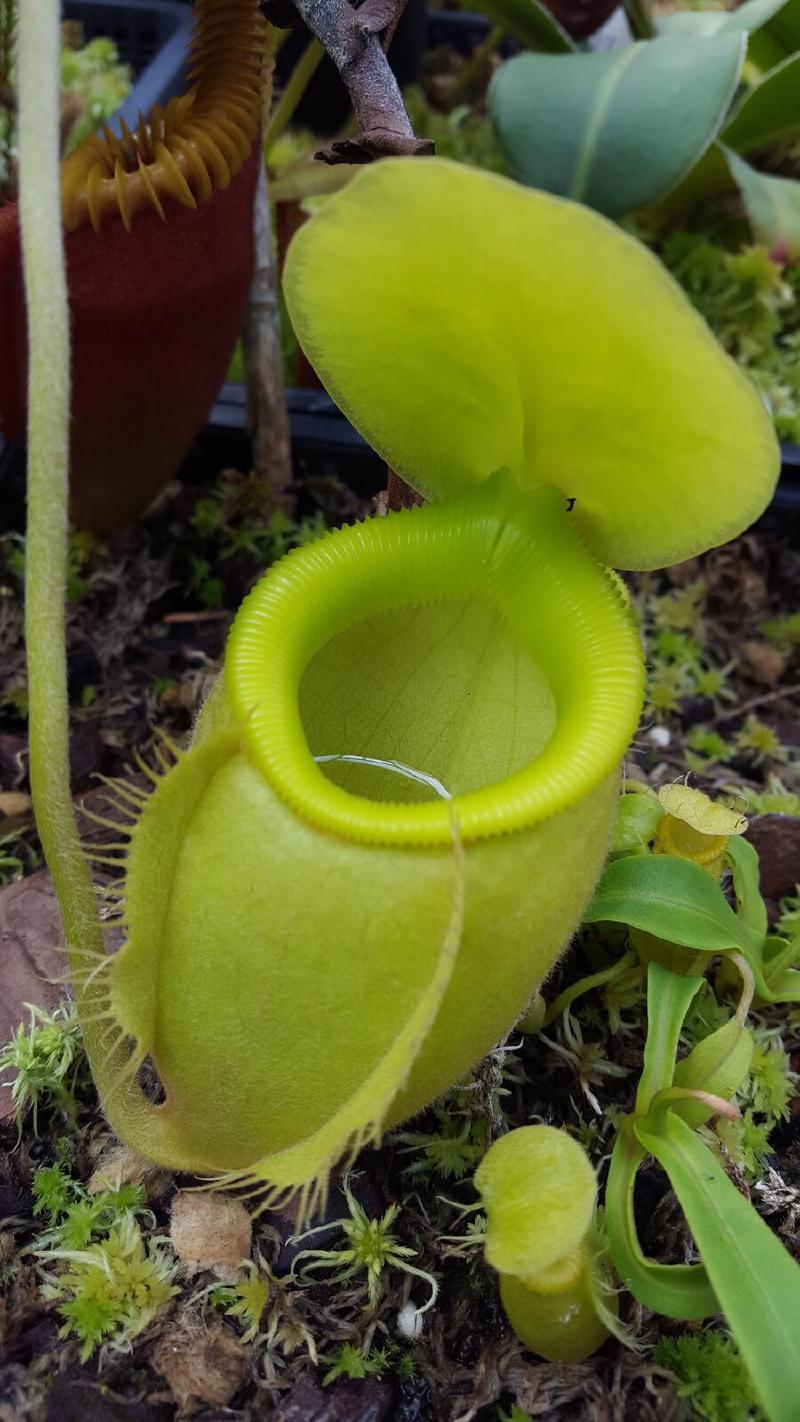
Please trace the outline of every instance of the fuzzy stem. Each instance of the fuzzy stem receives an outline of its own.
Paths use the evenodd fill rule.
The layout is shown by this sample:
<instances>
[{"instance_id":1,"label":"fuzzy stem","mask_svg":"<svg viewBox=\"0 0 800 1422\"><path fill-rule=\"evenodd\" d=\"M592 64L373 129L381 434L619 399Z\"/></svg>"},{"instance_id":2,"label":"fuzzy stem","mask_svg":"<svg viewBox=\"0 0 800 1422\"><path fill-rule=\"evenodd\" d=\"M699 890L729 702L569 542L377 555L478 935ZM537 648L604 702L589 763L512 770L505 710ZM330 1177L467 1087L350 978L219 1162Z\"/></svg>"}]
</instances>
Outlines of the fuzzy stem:
<instances>
[{"instance_id":1,"label":"fuzzy stem","mask_svg":"<svg viewBox=\"0 0 800 1422\"><path fill-rule=\"evenodd\" d=\"M20 8L18 64L21 237L28 320L29 374L28 407L28 494L25 615L29 701L30 782L38 830L58 900L86 1049L102 1102L112 1124L130 1144L155 1158L164 1158L164 1127L136 1083L130 1083L124 1111L114 1084L120 1058L104 1046L101 974L84 986L83 976L87 959L101 961L105 951L98 911L87 862L81 849L70 795L68 702L65 633L68 488L69 341L67 292L61 220L59 145L60 0L27 0Z\"/></svg>"},{"instance_id":2,"label":"fuzzy stem","mask_svg":"<svg viewBox=\"0 0 800 1422\"><path fill-rule=\"evenodd\" d=\"M101 926L87 864L81 850L70 795L65 631L68 474L69 353L67 292L61 222L59 151L60 0L26 0L20 8L18 30L18 79L21 235L28 319L29 359L28 438L28 497L25 622L30 710L30 781L38 829L60 906L68 952L79 948L103 953Z\"/></svg>"},{"instance_id":3,"label":"fuzzy stem","mask_svg":"<svg viewBox=\"0 0 800 1422\"><path fill-rule=\"evenodd\" d=\"M113 1128L129 1145L155 1160L189 1171L199 1165L169 1116L152 1106L136 1081L125 1074L131 1058L123 1040L106 1044L112 1020L103 1004L102 972L85 984L86 960L101 962L106 950L88 866L81 849L70 794L65 626L68 493L69 338L67 292L61 220L59 146L60 0L23 0L18 31L18 67L21 237L28 318L29 374L28 409L28 501L25 616L30 712L30 780L38 830L58 899L84 1039L101 1102Z\"/></svg>"},{"instance_id":4,"label":"fuzzy stem","mask_svg":"<svg viewBox=\"0 0 800 1422\"><path fill-rule=\"evenodd\" d=\"M294 68L281 97L272 114L267 127L264 140L264 151L268 159L272 147L285 130L291 121L311 79L319 66L325 54L324 48L318 39L312 37Z\"/></svg>"}]
</instances>

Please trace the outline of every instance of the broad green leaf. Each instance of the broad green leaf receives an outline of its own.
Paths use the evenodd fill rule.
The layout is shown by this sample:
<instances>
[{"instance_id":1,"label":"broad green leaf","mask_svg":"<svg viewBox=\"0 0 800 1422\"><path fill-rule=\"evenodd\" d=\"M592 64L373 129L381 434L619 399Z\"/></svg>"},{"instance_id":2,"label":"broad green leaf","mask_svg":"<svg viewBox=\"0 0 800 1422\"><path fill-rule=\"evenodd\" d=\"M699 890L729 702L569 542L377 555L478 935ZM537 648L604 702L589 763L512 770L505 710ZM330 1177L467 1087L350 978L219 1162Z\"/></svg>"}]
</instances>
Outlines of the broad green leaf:
<instances>
[{"instance_id":1,"label":"broad green leaf","mask_svg":"<svg viewBox=\"0 0 800 1422\"><path fill-rule=\"evenodd\" d=\"M684 36L695 39L710 37L717 34L723 27L727 16L725 11L702 11L679 10L657 17L656 28L659 36Z\"/></svg>"},{"instance_id":2,"label":"broad green leaf","mask_svg":"<svg viewBox=\"0 0 800 1422\"><path fill-rule=\"evenodd\" d=\"M781 63L746 93L722 131L722 141L739 154L753 152L800 132L800 53L795 53Z\"/></svg>"},{"instance_id":3,"label":"broad green leaf","mask_svg":"<svg viewBox=\"0 0 800 1422\"><path fill-rule=\"evenodd\" d=\"M649 1308L675 1318L700 1319L716 1311L717 1306L703 1266L662 1265L644 1256L637 1236L633 1206L633 1195L636 1173L645 1153L632 1131L632 1116L622 1122L612 1153L605 1200L605 1219L613 1264L627 1288ZM671 1087L680 1034L688 1007L703 981L700 977L678 976L654 961L648 965L647 988L648 1027L642 1072L636 1096L636 1114L645 1114L654 1095Z\"/></svg>"},{"instance_id":4,"label":"broad green leaf","mask_svg":"<svg viewBox=\"0 0 800 1422\"><path fill-rule=\"evenodd\" d=\"M644 246L589 210L487 173L437 159L389 159L365 168L306 223L291 243L284 280L293 328L326 386L352 422L398 473L428 498L444 499L479 483L504 466L523 487L550 481L576 501L572 515L599 558L615 566L649 568L675 562L734 536L761 513L771 494L780 464L772 422L747 377L724 354L676 284Z\"/></svg>"},{"instance_id":5,"label":"broad green leaf","mask_svg":"<svg viewBox=\"0 0 800 1422\"><path fill-rule=\"evenodd\" d=\"M770 979L784 975L787 969L793 968L800 957L800 937L796 936L791 939L787 939L777 935L765 938L764 953L765 974ZM800 981L800 974L796 975Z\"/></svg>"},{"instance_id":6,"label":"broad green leaf","mask_svg":"<svg viewBox=\"0 0 800 1422\"><path fill-rule=\"evenodd\" d=\"M797 1422L800 1393L800 1268L750 1203L740 1193L716 1159L686 1123L670 1111L661 1132L654 1133L633 1125L640 1143L664 1168L680 1203L703 1260L708 1277L741 1352L764 1410L771 1422Z\"/></svg>"},{"instance_id":7,"label":"broad green leaf","mask_svg":"<svg viewBox=\"0 0 800 1422\"><path fill-rule=\"evenodd\" d=\"M520 55L499 68L490 88L490 106L498 141L512 167L526 184L580 201L608 215L619 216L652 201L677 184L716 136L734 93L745 49L742 35L733 33L701 41L667 37L604 52L556 56Z\"/></svg>"},{"instance_id":8,"label":"broad green leaf","mask_svg":"<svg viewBox=\"0 0 800 1422\"><path fill-rule=\"evenodd\" d=\"M793 970L789 970L770 980L770 985L769 1001L776 1003L800 1003L800 972Z\"/></svg>"},{"instance_id":9,"label":"broad green leaf","mask_svg":"<svg viewBox=\"0 0 800 1422\"><path fill-rule=\"evenodd\" d=\"M574 51L575 45L566 32L546 8L536 0L481 0L477 6L471 6L503 28L523 45L531 49L548 53L566 53Z\"/></svg>"},{"instance_id":10,"label":"broad green leaf","mask_svg":"<svg viewBox=\"0 0 800 1422\"><path fill-rule=\"evenodd\" d=\"M731 867L739 915L743 922L763 937L767 932L768 926L766 906L760 892L760 869L758 853L750 842L737 835L730 838L726 852L726 857Z\"/></svg>"},{"instance_id":11,"label":"broad green leaf","mask_svg":"<svg viewBox=\"0 0 800 1422\"><path fill-rule=\"evenodd\" d=\"M738 949L750 957L761 954L764 937L752 930L730 908L718 884L700 868L690 861L667 855L650 855L619 859L608 864L584 918L585 922L610 921L624 923L671 943L711 953Z\"/></svg>"},{"instance_id":12,"label":"broad green leaf","mask_svg":"<svg viewBox=\"0 0 800 1422\"><path fill-rule=\"evenodd\" d=\"M774 258L781 261L792 261L800 258L800 182L761 173L729 150L727 158L731 173L740 190L748 219L757 237L768 245Z\"/></svg>"},{"instance_id":13,"label":"broad green leaf","mask_svg":"<svg viewBox=\"0 0 800 1422\"><path fill-rule=\"evenodd\" d=\"M732 10L701 11L681 10L660 17L656 23L659 35L683 35L695 38L709 37L721 33L739 31L755 34L765 29L786 47L784 53L791 52L798 45L792 41L795 35L797 0L748 0Z\"/></svg>"},{"instance_id":14,"label":"broad green leaf","mask_svg":"<svg viewBox=\"0 0 800 1422\"><path fill-rule=\"evenodd\" d=\"M763 71L771 70L783 60L800 49L800 0L783 0L782 4L774 0L751 0L728 16L727 25L733 23L736 17L746 12L750 34L748 49L748 62L754 64Z\"/></svg>"},{"instance_id":15,"label":"broad green leaf","mask_svg":"<svg viewBox=\"0 0 800 1422\"><path fill-rule=\"evenodd\" d=\"M748 70L754 67L764 72L769 71L800 49L800 0L749 0L731 11L724 10L703 12L681 11L659 18L657 25L659 35L700 39L738 31L748 33L747 62Z\"/></svg>"}]
</instances>

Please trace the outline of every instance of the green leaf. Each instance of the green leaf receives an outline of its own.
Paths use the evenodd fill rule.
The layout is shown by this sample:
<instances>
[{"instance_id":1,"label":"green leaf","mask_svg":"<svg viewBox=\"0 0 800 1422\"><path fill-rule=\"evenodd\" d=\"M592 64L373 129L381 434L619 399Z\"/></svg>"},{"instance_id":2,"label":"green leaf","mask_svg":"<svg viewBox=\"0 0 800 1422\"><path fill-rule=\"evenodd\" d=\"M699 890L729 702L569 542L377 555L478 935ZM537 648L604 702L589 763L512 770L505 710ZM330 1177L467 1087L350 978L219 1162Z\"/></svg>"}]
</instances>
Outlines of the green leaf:
<instances>
[{"instance_id":1,"label":"green leaf","mask_svg":"<svg viewBox=\"0 0 800 1422\"><path fill-rule=\"evenodd\" d=\"M748 67L753 66L763 71L769 71L800 49L800 0L750 0L731 11L722 10L702 12L680 11L660 18L657 25L658 33L664 36L683 36L696 39L712 37L737 31L749 34L747 54Z\"/></svg>"},{"instance_id":2,"label":"green leaf","mask_svg":"<svg viewBox=\"0 0 800 1422\"><path fill-rule=\"evenodd\" d=\"M758 238L767 244L774 258L781 261L792 261L800 258L800 181L767 175L759 172L730 150L726 154L730 171L740 190L749 222Z\"/></svg>"},{"instance_id":3,"label":"green leaf","mask_svg":"<svg viewBox=\"0 0 800 1422\"><path fill-rule=\"evenodd\" d=\"M622 794L619 801L617 817L612 835L611 852L615 855L643 854L648 852L648 846L655 836L658 825L664 813L656 797L651 793L630 792Z\"/></svg>"},{"instance_id":4,"label":"green leaf","mask_svg":"<svg viewBox=\"0 0 800 1422\"><path fill-rule=\"evenodd\" d=\"M637 1235L633 1207L633 1196L636 1174L646 1152L631 1132L629 1117L619 1132L612 1152L605 1195L605 1225L613 1264L625 1287L640 1301L653 1311L674 1319L697 1320L717 1313L718 1305L703 1265L665 1265L648 1258L642 1252Z\"/></svg>"},{"instance_id":5,"label":"green leaf","mask_svg":"<svg viewBox=\"0 0 800 1422\"><path fill-rule=\"evenodd\" d=\"M490 90L490 106L499 142L511 165L526 184L578 200L610 216L618 216L651 202L677 184L696 162L719 130L737 84L744 52L742 36L734 32L699 42L682 38L662 38L607 52L554 56L520 55L499 68Z\"/></svg>"},{"instance_id":6,"label":"green leaf","mask_svg":"<svg viewBox=\"0 0 800 1422\"><path fill-rule=\"evenodd\" d=\"M644 1256L638 1240L633 1209L633 1195L636 1173L645 1153L632 1131L633 1116L623 1121L613 1148L606 1192L605 1219L612 1258L616 1269L628 1289L649 1308L675 1318L700 1319L716 1311L717 1305L703 1266L662 1265ZM681 1029L690 1003L704 980L699 977L679 976L654 961L648 965L647 988L648 1027L643 1068L636 1096L636 1115L645 1115L654 1096L671 1087Z\"/></svg>"},{"instance_id":7,"label":"green leaf","mask_svg":"<svg viewBox=\"0 0 800 1422\"><path fill-rule=\"evenodd\" d=\"M545 7L536 0L480 0L479 5L467 7L477 10L502 27L523 45L531 49L548 53L574 52L575 45L565 31Z\"/></svg>"},{"instance_id":8,"label":"green leaf","mask_svg":"<svg viewBox=\"0 0 800 1422\"><path fill-rule=\"evenodd\" d=\"M753 1037L737 1017L732 1017L727 1023L695 1045L691 1052L676 1065L673 1082L676 1087L702 1091L727 1101L735 1095L748 1073L753 1051ZM694 1129L703 1124L714 1114L714 1109L700 1101L675 1102L673 1109Z\"/></svg>"},{"instance_id":9,"label":"green leaf","mask_svg":"<svg viewBox=\"0 0 800 1422\"><path fill-rule=\"evenodd\" d=\"M655 257L633 239L589 210L496 176L439 159L390 158L365 167L303 226L292 241L284 274L287 303L297 337L332 395L357 428L403 478L431 500L449 499L505 467L522 488L550 481L575 502L571 515L599 560L617 567L652 568L672 563L733 537L764 511L780 464L772 421L750 381L720 349L707 327Z\"/></svg>"},{"instance_id":10,"label":"green leaf","mask_svg":"<svg viewBox=\"0 0 800 1422\"><path fill-rule=\"evenodd\" d=\"M765 28L790 51L798 46L793 41L797 5L796 0L749 0L733 10L699 11L681 10L660 17L656 25L660 35L684 35L694 38L708 37L727 32L742 31L753 34Z\"/></svg>"},{"instance_id":11,"label":"green leaf","mask_svg":"<svg viewBox=\"0 0 800 1422\"><path fill-rule=\"evenodd\" d=\"M710 37L715 35L724 27L726 11L702 11L678 10L658 17L656 25L658 35L666 37L683 36L694 39Z\"/></svg>"},{"instance_id":12,"label":"green leaf","mask_svg":"<svg viewBox=\"0 0 800 1422\"><path fill-rule=\"evenodd\" d=\"M800 1384L800 1269L750 1203L744 1199L711 1152L684 1121L671 1112L666 1117L663 1132L656 1134L634 1125L640 1144L665 1168L698 1247L714 1291L744 1359L760 1401L771 1422L796 1422Z\"/></svg>"},{"instance_id":13,"label":"green leaf","mask_svg":"<svg viewBox=\"0 0 800 1422\"><path fill-rule=\"evenodd\" d=\"M760 867L758 853L750 842L735 834L729 840L726 852L726 858L731 867L739 917L746 925L763 938L768 932L767 910L760 892Z\"/></svg>"},{"instance_id":14,"label":"green leaf","mask_svg":"<svg viewBox=\"0 0 800 1422\"><path fill-rule=\"evenodd\" d=\"M745 11L751 33L748 47L748 60L763 70L769 70L800 49L800 0L749 0L749 3L728 15L728 26Z\"/></svg>"},{"instance_id":15,"label":"green leaf","mask_svg":"<svg viewBox=\"0 0 800 1422\"><path fill-rule=\"evenodd\" d=\"M739 918L729 906L718 884L693 862L668 855L649 855L619 859L608 864L584 918L585 922L610 921L624 923L674 944L710 953L739 949L750 959L755 956L759 964L764 938Z\"/></svg>"},{"instance_id":16,"label":"green leaf","mask_svg":"<svg viewBox=\"0 0 800 1422\"><path fill-rule=\"evenodd\" d=\"M679 1039L685 1017L692 1000L704 981L701 977L682 976L672 972L657 962L650 962L647 972L647 1006L648 1028L645 1046L643 1067L636 1098L636 1113L646 1113L654 1095L672 1085Z\"/></svg>"},{"instance_id":17,"label":"green leaf","mask_svg":"<svg viewBox=\"0 0 800 1422\"><path fill-rule=\"evenodd\" d=\"M794 53L768 73L751 89L745 94L722 131L722 141L738 153L745 154L768 146L783 138L791 137L800 132L800 53Z\"/></svg>"}]
</instances>

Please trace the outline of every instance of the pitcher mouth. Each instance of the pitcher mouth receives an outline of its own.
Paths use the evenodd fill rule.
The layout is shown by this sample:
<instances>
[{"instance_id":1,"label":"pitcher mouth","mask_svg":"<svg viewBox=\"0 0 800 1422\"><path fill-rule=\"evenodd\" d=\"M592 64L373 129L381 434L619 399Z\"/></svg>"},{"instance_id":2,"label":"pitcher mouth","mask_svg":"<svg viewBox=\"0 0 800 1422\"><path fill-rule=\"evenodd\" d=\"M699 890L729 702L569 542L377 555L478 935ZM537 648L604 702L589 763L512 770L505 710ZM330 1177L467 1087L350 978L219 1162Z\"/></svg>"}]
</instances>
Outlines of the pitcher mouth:
<instances>
[{"instance_id":1,"label":"pitcher mouth","mask_svg":"<svg viewBox=\"0 0 800 1422\"><path fill-rule=\"evenodd\" d=\"M597 564L582 544L559 493L547 485L521 493L507 474L501 472L458 500L405 511L341 529L283 559L250 593L233 624L226 655L225 687L242 736L242 749L277 795L310 825L354 842L401 846L451 844L455 825L464 843L528 828L572 806L604 780L624 754L635 730L643 698L644 670L638 631L618 576ZM336 636L373 615L483 595L542 671L555 702L555 727L538 755L513 774L445 800L410 804L355 795L327 777L308 744L299 704L300 680L315 654Z\"/></svg>"}]
</instances>

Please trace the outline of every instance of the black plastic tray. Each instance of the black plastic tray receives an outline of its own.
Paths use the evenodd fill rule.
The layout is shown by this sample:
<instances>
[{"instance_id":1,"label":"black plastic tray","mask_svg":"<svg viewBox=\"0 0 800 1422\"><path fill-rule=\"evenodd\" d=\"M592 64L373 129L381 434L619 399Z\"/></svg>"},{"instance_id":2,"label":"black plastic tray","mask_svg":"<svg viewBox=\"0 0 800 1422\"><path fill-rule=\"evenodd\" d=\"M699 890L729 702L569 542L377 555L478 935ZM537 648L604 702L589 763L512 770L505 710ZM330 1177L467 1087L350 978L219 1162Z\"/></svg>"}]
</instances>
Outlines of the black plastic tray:
<instances>
[{"instance_id":1,"label":"black plastic tray","mask_svg":"<svg viewBox=\"0 0 800 1422\"><path fill-rule=\"evenodd\" d=\"M325 392L317 390L289 389L286 393L294 462L317 468L334 465L336 471L360 496L369 497L386 486L386 464L354 429ZM247 435L244 386L229 382L223 386L202 433L179 473L189 483L206 482L225 466L249 468L250 449ZM775 513L788 514L790 520L783 533L800 530L800 445L781 444L782 474L766 518ZM21 516L24 491L25 452L18 446L5 444L0 436L0 506L13 527Z\"/></svg>"},{"instance_id":2,"label":"black plastic tray","mask_svg":"<svg viewBox=\"0 0 800 1422\"><path fill-rule=\"evenodd\" d=\"M328 395L320 390L290 389L286 392L294 454L315 460L328 459L343 463L345 476L359 492L375 492L385 483L385 467L373 450L353 428ZM246 427L244 387L237 383L226 383L208 418L207 432L227 432L230 437L245 437ZM800 513L800 445L781 443L782 472L770 508ZM373 483L377 477L383 482Z\"/></svg>"},{"instance_id":3,"label":"black plastic tray","mask_svg":"<svg viewBox=\"0 0 800 1422\"><path fill-rule=\"evenodd\" d=\"M192 20L191 7L177 0L63 0L63 18L80 22L87 41L102 35L114 39L121 59L132 67L135 81L133 88L117 113L132 127L154 103L162 103L185 90L186 66Z\"/></svg>"}]
</instances>

